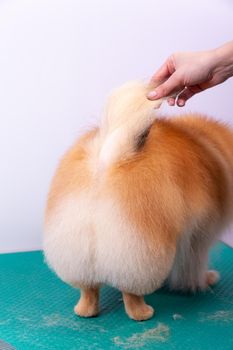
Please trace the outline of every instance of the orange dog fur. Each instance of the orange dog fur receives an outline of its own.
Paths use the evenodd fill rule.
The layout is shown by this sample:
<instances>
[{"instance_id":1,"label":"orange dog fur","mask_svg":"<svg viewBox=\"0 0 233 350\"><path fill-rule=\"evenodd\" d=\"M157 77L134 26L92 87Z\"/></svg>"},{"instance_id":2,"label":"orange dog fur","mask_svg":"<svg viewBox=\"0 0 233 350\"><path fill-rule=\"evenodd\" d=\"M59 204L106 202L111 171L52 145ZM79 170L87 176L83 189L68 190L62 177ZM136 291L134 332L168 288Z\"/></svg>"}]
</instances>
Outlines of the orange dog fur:
<instances>
[{"instance_id":1,"label":"orange dog fur","mask_svg":"<svg viewBox=\"0 0 233 350\"><path fill-rule=\"evenodd\" d=\"M218 272L208 270L208 250L232 218L233 204L233 131L221 123L196 114L173 118L158 117L154 107L158 108L162 101L151 102L146 99L148 88L145 84L137 82L124 85L110 96L100 126L82 136L66 154L61 161L53 180L48 198L45 221L44 252L49 265L63 281L81 289L81 297L75 308L76 314L86 317L97 315L99 311L98 304L100 284L108 284L122 290L126 313L134 320L144 320L153 316L153 307L145 304L143 296L158 289L166 280L171 289L193 291L206 288L218 281Z\"/></svg>"}]
</instances>

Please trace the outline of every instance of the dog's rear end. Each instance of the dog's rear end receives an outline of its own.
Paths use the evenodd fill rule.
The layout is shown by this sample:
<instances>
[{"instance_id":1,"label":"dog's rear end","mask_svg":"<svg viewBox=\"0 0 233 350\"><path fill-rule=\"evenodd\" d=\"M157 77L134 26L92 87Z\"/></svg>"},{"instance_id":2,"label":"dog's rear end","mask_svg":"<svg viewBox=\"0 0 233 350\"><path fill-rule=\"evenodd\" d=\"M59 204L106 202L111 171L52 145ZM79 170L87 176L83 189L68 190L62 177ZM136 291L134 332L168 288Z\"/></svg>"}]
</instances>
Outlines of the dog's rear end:
<instances>
[{"instance_id":1,"label":"dog's rear end","mask_svg":"<svg viewBox=\"0 0 233 350\"><path fill-rule=\"evenodd\" d=\"M231 129L200 116L190 116L168 120L161 118L157 119L154 107L159 107L161 100L154 103L146 99L147 86L140 83L124 85L109 98L100 127L86 134L70 149L61 162L53 181L48 200L44 244L45 255L49 264L64 281L81 288L81 298L75 309L76 313L82 316L92 316L98 314L98 291L101 283L106 283L122 290L126 311L131 318L139 320L151 318L154 309L144 303L143 295L151 292L160 287L166 278L173 289L191 290L202 289L216 282L218 276L216 272L207 270L208 250L232 216L233 135Z\"/></svg>"}]
</instances>

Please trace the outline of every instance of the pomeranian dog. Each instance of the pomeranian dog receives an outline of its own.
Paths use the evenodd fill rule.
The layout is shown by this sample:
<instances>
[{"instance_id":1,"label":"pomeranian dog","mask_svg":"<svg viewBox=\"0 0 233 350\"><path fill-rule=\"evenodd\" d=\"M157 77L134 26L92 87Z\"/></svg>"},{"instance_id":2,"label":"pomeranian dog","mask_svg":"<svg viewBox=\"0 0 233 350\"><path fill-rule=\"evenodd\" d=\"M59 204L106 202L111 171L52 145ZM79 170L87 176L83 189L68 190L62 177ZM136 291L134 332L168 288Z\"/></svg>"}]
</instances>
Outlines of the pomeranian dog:
<instances>
[{"instance_id":1,"label":"pomeranian dog","mask_svg":"<svg viewBox=\"0 0 233 350\"><path fill-rule=\"evenodd\" d=\"M145 303L144 295L155 291L166 281L172 290L190 291L203 290L216 283L219 277L218 272L208 270L208 251L232 218L233 206L233 130L221 123L196 114L169 118L158 117L156 110L162 101L149 101L146 96L150 88L146 83L134 82L125 85L115 91L109 98L101 120L100 126L84 134L64 156L54 176L48 198L45 220L44 249L45 257L48 264L64 282L81 289L81 297L74 309L78 316L89 317L97 315L99 311L99 290L102 284L110 285L122 291L125 310L129 317L135 320L145 320L151 318L154 312L153 308Z\"/></svg>"}]
</instances>

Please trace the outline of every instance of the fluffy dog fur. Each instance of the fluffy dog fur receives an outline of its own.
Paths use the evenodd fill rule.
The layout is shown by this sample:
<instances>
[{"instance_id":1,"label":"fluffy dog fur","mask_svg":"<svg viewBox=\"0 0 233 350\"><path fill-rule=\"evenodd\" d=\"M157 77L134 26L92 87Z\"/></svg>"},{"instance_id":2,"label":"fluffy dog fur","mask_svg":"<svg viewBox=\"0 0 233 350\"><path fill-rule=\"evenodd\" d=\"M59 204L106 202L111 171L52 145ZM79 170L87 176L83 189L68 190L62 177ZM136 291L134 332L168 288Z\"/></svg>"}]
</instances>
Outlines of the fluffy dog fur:
<instances>
[{"instance_id":1,"label":"fluffy dog fur","mask_svg":"<svg viewBox=\"0 0 233 350\"><path fill-rule=\"evenodd\" d=\"M193 291L206 288L217 281L218 273L207 269L209 248L232 218L233 178L233 133L229 127L200 115L190 115L168 119L156 116L155 108L160 106L161 101L152 102L145 99L148 88L144 83L129 83L117 90L110 96L99 128L94 129L82 136L66 154L60 163L52 183L48 198L46 213L44 243L44 254L49 265L63 281L81 289L81 297L74 311L81 316L95 316L98 312L98 302L100 284L108 284L122 291L126 311L131 318L144 321L153 315L153 309L144 302L143 295L154 291L162 285L166 279L172 289Z\"/></svg>"}]
</instances>

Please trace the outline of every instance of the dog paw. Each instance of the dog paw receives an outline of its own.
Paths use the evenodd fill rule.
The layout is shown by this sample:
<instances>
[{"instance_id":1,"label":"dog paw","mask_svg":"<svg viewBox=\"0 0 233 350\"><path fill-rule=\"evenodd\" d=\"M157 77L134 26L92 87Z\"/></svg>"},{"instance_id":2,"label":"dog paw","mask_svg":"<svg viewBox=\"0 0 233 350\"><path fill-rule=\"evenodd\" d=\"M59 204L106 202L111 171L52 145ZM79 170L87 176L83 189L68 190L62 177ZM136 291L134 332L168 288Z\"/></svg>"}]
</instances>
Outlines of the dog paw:
<instances>
[{"instance_id":1,"label":"dog paw","mask_svg":"<svg viewBox=\"0 0 233 350\"><path fill-rule=\"evenodd\" d=\"M208 286L210 286L214 285L219 281L220 277L219 273L215 270L210 270L206 272L206 282Z\"/></svg>"},{"instance_id":2,"label":"dog paw","mask_svg":"<svg viewBox=\"0 0 233 350\"><path fill-rule=\"evenodd\" d=\"M97 316L99 312L98 307L96 304L90 304L84 301L80 300L74 308L74 311L78 316L83 317L92 317Z\"/></svg>"},{"instance_id":3,"label":"dog paw","mask_svg":"<svg viewBox=\"0 0 233 350\"><path fill-rule=\"evenodd\" d=\"M142 321L150 319L154 314L154 309L150 306L146 304L145 304L143 305L142 305L130 310L127 310L127 313L130 318L137 321Z\"/></svg>"}]
</instances>

